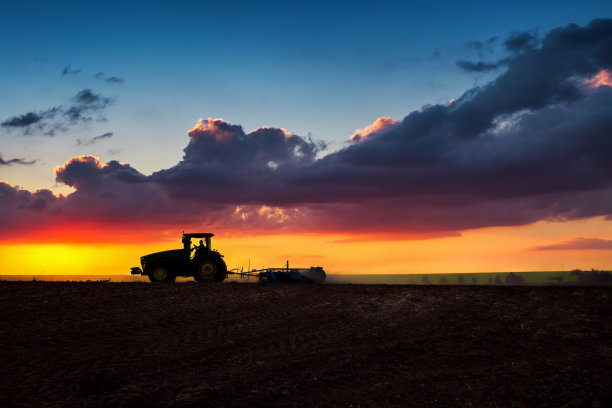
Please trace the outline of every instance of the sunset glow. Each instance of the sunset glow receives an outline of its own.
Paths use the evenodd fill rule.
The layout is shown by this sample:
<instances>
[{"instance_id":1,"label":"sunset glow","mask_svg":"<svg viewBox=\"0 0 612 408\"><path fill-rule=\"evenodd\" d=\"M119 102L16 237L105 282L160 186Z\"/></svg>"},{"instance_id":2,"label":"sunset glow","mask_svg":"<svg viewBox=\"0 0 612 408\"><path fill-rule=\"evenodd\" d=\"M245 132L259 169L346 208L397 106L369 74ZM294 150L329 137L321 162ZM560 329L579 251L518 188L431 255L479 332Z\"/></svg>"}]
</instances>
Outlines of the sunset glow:
<instances>
[{"instance_id":1,"label":"sunset glow","mask_svg":"<svg viewBox=\"0 0 612 408\"><path fill-rule=\"evenodd\" d=\"M234 237L225 233L213 238L213 247L224 254L229 268L256 268L272 266L281 267L288 261L294 266L322 265L331 273L353 274L357 271L380 274L401 273L413 274L545 270L568 270L579 268L611 269L610 249L573 249L540 251L533 248L544 242L564 243L579 234L602 237L612 241L612 234L606 230L606 220L594 219L587 222L555 223L542 222L529 226L517 228L492 228L466 232L460 237L439 238L424 240L409 240L347 242L344 235L304 235L292 234ZM151 240L152 234L135 235L130 242L81 244L75 241L63 243L6 243L0 247L0 257L6 260L0 270L0 275L19 274L50 275L108 275L127 274L130 267L139 265L139 257L146 253L180 248L180 230L176 235L167 237L162 241Z\"/></svg>"},{"instance_id":2,"label":"sunset glow","mask_svg":"<svg viewBox=\"0 0 612 408\"><path fill-rule=\"evenodd\" d=\"M117 21L117 33L81 35L91 29L81 18L67 19L64 25L45 18L27 32L29 46L13 44L5 51L4 83L0 125L0 238L1 274L127 274L145 253L180 247L182 232L211 232L229 267L294 265L323 267L330 273L430 273L589 268L612 269L612 229L612 67L608 49L612 41L612 19L591 15L578 6L539 14L526 7L533 19L519 23L508 17L502 25L464 24L455 16L464 13L436 7L437 24L402 3L386 8L353 6L355 16L336 4L302 11L304 21L281 7L275 15L245 4L235 10L206 3L168 16L156 26L110 14L107 21ZM206 24L184 24L194 15L208 15ZM4 38L11 38L23 20L12 30L0 24Z\"/></svg>"}]
</instances>

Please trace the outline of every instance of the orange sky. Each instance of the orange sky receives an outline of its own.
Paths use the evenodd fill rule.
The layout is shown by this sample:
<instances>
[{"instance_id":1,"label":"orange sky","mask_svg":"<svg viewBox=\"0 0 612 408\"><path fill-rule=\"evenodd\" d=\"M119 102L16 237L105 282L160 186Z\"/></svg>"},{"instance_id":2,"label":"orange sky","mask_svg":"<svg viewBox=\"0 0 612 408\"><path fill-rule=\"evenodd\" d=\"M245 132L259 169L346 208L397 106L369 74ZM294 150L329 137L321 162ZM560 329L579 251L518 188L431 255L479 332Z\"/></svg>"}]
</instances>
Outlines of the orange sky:
<instances>
[{"instance_id":1,"label":"orange sky","mask_svg":"<svg viewBox=\"0 0 612 408\"><path fill-rule=\"evenodd\" d=\"M581 268L612 269L612 250L558 250L546 251L531 249L537 246L570 240L578 236L612 239L609 223L600 218L583 221L561 222L540 222L527 226L477 229L464 232L461 236L426 240L345 242L346 235L279 235L244 237L215 236L212 245L224 255L229 268L247 268L250 259L251 268L283 266L287 259L294 267L323 266L328 273L350 274L359 273L413 273L417 274L430 273L555 270ZM50 275L57 274L82 274L105 275L129 274L129 267L138 266L140 256L152 252L180 247L180 231L174 240L157 242L144 235L130 243L111 244L103 243L85 244L17 243L0 245L1 275L14 274Z\"/></svg>"}]
</instances>

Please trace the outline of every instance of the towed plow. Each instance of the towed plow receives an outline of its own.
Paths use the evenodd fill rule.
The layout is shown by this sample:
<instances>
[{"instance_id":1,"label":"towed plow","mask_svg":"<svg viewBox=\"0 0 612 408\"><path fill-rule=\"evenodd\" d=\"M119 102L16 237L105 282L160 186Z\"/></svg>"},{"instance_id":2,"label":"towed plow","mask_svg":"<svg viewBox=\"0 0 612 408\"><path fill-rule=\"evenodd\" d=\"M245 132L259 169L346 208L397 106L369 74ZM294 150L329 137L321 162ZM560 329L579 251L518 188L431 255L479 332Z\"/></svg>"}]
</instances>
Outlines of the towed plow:
<instances>
[{"instance_id":1,"label":"towed plow","mask_svg":"<svg viewBox=\"0 0 612 408\"><path fill-rule=\"evenodd\" d=\"M245 272L241 269L233 269L227 272L230 275L236 275L242 278L257 277L259 281L276 283L277 282L304 283L310 282L317 283L323 283L326 277L326 274L322 267L298 268L290 268L288 262L286 268L273 268L255 269Z\"/></svg>"}]
</instances>

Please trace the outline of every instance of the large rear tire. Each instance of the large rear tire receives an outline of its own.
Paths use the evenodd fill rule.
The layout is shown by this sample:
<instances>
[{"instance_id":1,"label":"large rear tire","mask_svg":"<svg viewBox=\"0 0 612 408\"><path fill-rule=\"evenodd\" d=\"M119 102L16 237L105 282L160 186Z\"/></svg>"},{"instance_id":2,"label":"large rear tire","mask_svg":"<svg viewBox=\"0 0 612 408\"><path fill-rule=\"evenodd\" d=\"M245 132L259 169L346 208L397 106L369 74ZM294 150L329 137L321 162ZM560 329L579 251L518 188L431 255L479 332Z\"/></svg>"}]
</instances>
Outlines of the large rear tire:
<instances>
[{"instance_id":1,"label":"large rear tire","mask_svg":"<svg viewBox=\"0 0 612 408\"><path fill-rule=\"evenodd\" d=\"M200 261L194 274L194 279L198 282L204 283L209 282L221 282L226 278L227 274L227 268L225 262L220 258L208 258Z\"/></svg>"},{"instance_id":2,"label":"large rear tire","mask_svg":"<svg viewBox=\"0 0 612 408\"><path fill-rule=\"evenodd\" d=\"M162 264L158 264L152 268L148 273L148 277L152 283L159 283L163 282L167 283L174 282L176 277L170 270L167 265Z\"/></svg>"}]
</instances>

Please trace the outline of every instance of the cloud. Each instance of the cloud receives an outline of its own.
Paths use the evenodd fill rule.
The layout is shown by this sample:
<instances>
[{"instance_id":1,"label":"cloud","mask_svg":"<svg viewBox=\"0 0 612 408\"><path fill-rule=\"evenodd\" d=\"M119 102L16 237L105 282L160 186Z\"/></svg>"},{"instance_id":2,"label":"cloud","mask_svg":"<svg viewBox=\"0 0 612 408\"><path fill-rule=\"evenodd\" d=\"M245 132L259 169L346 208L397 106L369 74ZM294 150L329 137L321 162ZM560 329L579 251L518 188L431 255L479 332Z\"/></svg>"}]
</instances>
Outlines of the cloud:
<instances>
[{"instance_id":1,"label":"cloud","mask_svg":"<svg viewBox=\"0 0 612 408\"><path fill-rule=\"evenodd\" d=\"M534 32L524 31L513 32L504 42L504 45L507 50L516 53L525 51L531 49L535 48L538 44L538 40L536 35Z\"/></svg>"},{"instance_id":2,"label":"cloud","mask_svg":"<svg viewBox=\"0 0 612 408\"><path fill-rule=\"evenodd\" d=\"M0 125L8 130L14 130L19 129L23 135L41 134L49 136L53 136L59 131L65 131L73 126L87 123L93 120L95 114L95 119L99 121L107 121L103 114L105 109L114 102L114 100L94 93L89 89L83 89L72 98L72 102L66 109L62 106L55 107L37 112L31 112L11 117L2 122Z\"/></svg>"},{"instance_id":3,"label":"cloud","mask_svg":"<svg viewBox=\"0 0 612 408\"><path fill-rule=\"evenodd\" d=\"M545 250L543 251L552 250L612 250L612 240L607 240L599 238L584 238L580 237L571 240L555 244L539 246L531 248L537 250Z\"/></svg>"},{"instance_id":4,"label":"cloud","mask_svg":"<svg viewBox=\"0 0 612 408\"><path fill-rule=\"evenodd\" d=\"M92 138L83 140L84 139L77 139L77 144L75 145L79 146L84 145L82 146L90 145L94 144L103 139L107 139L112 137L114 135L112 132L108 132L101 135L93 137Z\"/></svg>"},{"instance_id":5,"label":"cloud","mask_svg":"<svg viewBox=\"0 0 612 408\"><path fill-rule=\"evenodd\" d=\"M99 72L95 74L95 78L98 79L111 83L120 84L125 82L125 80L121 78L113 76L108 77L104 72Z\"/></svg>"},{"instance_id":6,"label":"cloud","mask_svg":"<svg viewBox=\"0 0 612 408\"><path fill-rule=\"evenodd\" d=\"M227 168L252 169L261 169L266 170L280 166L288 165L299 166L313 162L321 147L313 141L301 137L282 129L262 127L246 134L240 126L230 124L222 119L200 119L194 128L188 132L190 139L190 143L185 149L184 162L196 164L206 164L218 163Z\"/></svg>"},{"instance_id":7,"label":"cloud","mask_svg":"<svg viewBox=\"0 0 612 408\"><path fill-rule=\"evenodd\" d=\"M7 127L26 127L39 122L45 117L44 113L39 114L34 112L29 112L25 114L12 117L2 122L2 126Z\"/></svg>"},{"instance_id":8,"label":"cloud","mask_svg":"<svg viewBox=\"0 0 612 408\"><path fill-rule=\"evenodd\" d=\"M0 126L9 130L19 129L23 135L31 135L35 133L40 133L49 136L54 136L56 131L64 129L63 121L57 119L61 114L61 107L54 107L49 109L37 112L28 112L28 113L11 117L2 122Z\"/></svg>"},{"instance_id":9,"label":"cloud","mask_svg":"<svg viewBox=\"0 0 612 408\"><path fill-rule=\"evenodd\" d=\"M493 46L495 45L499 37L493 36L484 41L471 41L467 43L467 46L475 50L482 56L487 53L489 53L493 50Z\"/></svg>"},{"instance_id":10,"label":"cloud","mask_svg":"<svg viewBox=\"0 0 612 408\"><path fill-rule=\"evenodd\" d=\"M323 144L280 128L262 127L248 133L240 126L218 119L201 119L190 132L181 162L146 176L125 163L113 161L103 164L94 156L75 157L56 170L56 180L77 189L67 197L50 197L4 185L3 212L0 223L18 223L24 232L41 223L58 229L65 220L83 225L87 219L129 230L137 228L183 228L203 226L216 231L252 234L273 231L310 232L343 232L355 235L407 238L454 236L470 228L523 225L543 220L559 222L601 216L612 221L612 88L605 85L594 87L584 81L612 68L612 20L602 18L582 27L570 25L552 30L543 37L538 47L514 55L497 78L484 86L468 90L451 104L425 106L396 122L384 117L356 133L360 140L325 156ZM83 103L98 104L100 99L83 94ZM12 228L0 228L6 236ZM38 198L46 204L32 204Z\"/></svg>"},{"instance_id":11,"label":"cloud","mask_svg":"<svg viewBox=\"0 0 612 408\"><path fill-rule=\"evenodd\" d=\"M315 161L317 153L324 149L325 145L277 128L262 127L246 134L241 126L231 124L221 119L201 119L189 133L190 141L184 151L183 161L171 168L159 171L150 176L151 181L160 184L172 195L178 197L191 197L217 203L240 202L250 194L257 195L255 191L260 191L260 184L267 181L270 187L279 181L275 175L311 164Z\"/></svg>"},{"instance_id":12,"label":"cloud","mask_svg":"<svg viewBox=\"0 0 612 408\"><path fill-rule=\"evenodd\" d=\"M538 44L538 39L534 32L522 31L518 31L509 35L503 42L505 49L515 56L521 53L535 48ZM493 71L507 65L512 61L512 57L505 57L493 62L461 60L456 61L456 65L463 70L469 72L482 72ZM484 57L486 53L492 52L493 45L497 42L497 37L493 37L484 42L476 41L469 43L471 47L476 49L481 57Z\"/></svg>"},{"instance_id":13,"label":"cloud","mask_svg":"<svg viewBox=\"0 0 612 408\"><path fill-rule=\"evenodd\" d=\"M398 122L388 117L381 117L363 129L358 129L350 136L349 140L354 143L357 143L362 141L373 135L378 134L387 129L389 129L396 125Z\"/></svg>"},{"instance_id":14,"label":"cloud","mask_svg":"<svg viewBox=\"0 0 612 408\"><path fill-rule=\"evenodd\" d=\"M35 163L37 161L35 160L31 160L29 161L25 159L21 158L15 158L7 160L3 159L2 155L0 153L0 166L5 166L15 164L27 165L31 165Z\"/></svg>"},{"instance_id":15,"label":"cloud","mask_svg":"<svg viewBox=\"0 0 612 408\"><path fill-rule=\"evenodd\" d=\"M128 165L116 161L112 161L104 165L94 156L78 156L71 159L62 166L55 168L56 180L79 190L90 189L97 189L97 186L105 187L104 181L108 176L113 180L117 180L127 184L135 184L145 181L144 176Z\"/></svg>"},{"instance_id":16,"label":"cloud","mask_svg":"<svg viewBox=\"0 0 612 408\"><path fill-rule=\"evenodd\" d=\"M506 64L508 61L505 59L494 62L485 62L481 61L475 62L464 60L460 60L456 61L456 65L462 69L469 72L483 72L495 70Z\"/></svg>"},{"instance_id":17,"label":"cloud","mask_svg":"<svg viewBox=\"0 0 612 408\"><path fill-rule=\"evenodd\" d=\"M594 77L585 79L585 83L592 88L596 88L600 86L608 86L612 87L612 71L603 69L597 73Z\"/></svg>"},{"instance_id":18,"label":"cloud","mask_svg":"<svg viewBox=\"0 0 612 408\"><path fill-rule=\"evenodd\" d=\"M98 112L102 112L106 107L113 103L113 99L103 97L99 94L95 94L89 89L82 89L73 99L74 103L69 108L63 112L63 116L72 124L88 122L92 120L92 117L87 115ZM103 120L104 116L98 116L98 120Z\"/></svg>"},{"instance_id":19,"label":"cloud","mask_svg":"<svg viewBox=\"0 0 612 408\"><path fill-rule=\"evenodd\" d=\"M81 69L72 69L68 64L63 70L61 75L64 76L66 75L77 74L81 72Z\"/></svg>"}]
</instances>

